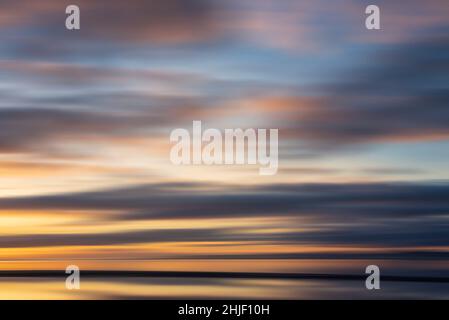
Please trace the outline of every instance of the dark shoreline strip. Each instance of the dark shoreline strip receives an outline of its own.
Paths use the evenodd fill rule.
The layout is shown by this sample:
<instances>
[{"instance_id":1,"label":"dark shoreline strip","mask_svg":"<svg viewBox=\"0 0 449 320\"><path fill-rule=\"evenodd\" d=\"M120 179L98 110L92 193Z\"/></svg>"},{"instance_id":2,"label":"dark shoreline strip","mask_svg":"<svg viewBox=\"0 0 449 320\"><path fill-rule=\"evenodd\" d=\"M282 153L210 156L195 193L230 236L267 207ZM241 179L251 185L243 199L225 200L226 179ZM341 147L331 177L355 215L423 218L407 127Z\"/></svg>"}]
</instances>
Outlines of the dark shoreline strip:
<instances>
[{"instance_id":1,"label":"dark shoreline strip","mask_svg":"<svg viewBox=\"0 0 449 320\"><path fill-rule=\"evenodd\" d=\"M143 277L198 278L217 278L250 279L303 279L326 280L365 280L368 275L340 274L324 274L302 273L257 273L235 272L207 272L185 271L118 271L96 270L81 270L81 277L131 277L129 278ZM25 277L65 277L68 275L63 271L48 270L32 271L18 270L8 271L0 271L0 278ZM418 282L441 283L449 283L449 277L408 276L395 276L383 275L380 279L384 281L401 282Z\"/></svg>"}]
</instances>

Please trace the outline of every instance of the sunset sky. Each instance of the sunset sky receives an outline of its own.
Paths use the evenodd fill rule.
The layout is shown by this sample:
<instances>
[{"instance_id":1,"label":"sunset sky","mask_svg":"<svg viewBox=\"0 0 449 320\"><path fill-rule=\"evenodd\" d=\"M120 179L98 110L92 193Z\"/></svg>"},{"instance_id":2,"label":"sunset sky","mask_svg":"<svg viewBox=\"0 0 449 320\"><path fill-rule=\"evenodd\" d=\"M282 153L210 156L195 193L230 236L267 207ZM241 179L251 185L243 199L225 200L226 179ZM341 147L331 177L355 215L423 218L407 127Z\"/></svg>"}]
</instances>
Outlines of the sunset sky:
<instances>
[{"instance_id":1,"label":"sunset sky","mask_svg":"<svg viewBox=\"0 0 449 320\"><path fill-rule=\"evenodd\" d=\"M61 268L74 261L83 261L85 268L145 269L138 260L159 260L153 269L177 270L181 261L183 268L272 271L296 271L302 259L316 259L316 268L329 264L341 271L346 259L425 260L420 265L424 270L449 270L449 8L447 0L408 1L178 0L143 1L91 0L0 0L0 262L0 269ZM174 166L170 161L170 132L177 127L191 130L193 120L201 120L205 128L279 128L279 170L275 176L260 176L258 166ZM73 3L81 8L81 30L70 31L65 28L65 7ZM381 8L381 30L365 29L365 7L373 2ZM258 263L246 262L217 266L215 260L239 260L256 259Z\"/></svg>"}]
</instances>

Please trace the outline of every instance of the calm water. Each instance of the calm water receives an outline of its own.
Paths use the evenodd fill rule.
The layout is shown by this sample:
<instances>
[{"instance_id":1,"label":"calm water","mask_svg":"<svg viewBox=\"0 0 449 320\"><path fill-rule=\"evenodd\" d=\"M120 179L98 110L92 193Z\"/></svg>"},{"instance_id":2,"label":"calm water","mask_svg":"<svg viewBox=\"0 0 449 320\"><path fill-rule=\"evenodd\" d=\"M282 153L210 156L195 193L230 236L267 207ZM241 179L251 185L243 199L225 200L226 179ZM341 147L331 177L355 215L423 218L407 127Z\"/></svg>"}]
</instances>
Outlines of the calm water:
<instances>
[{"instance_id":1,"label":"calm water","mask_svg":"<svg viewBox=\"0 0 449 320\"><path fill-rule=\"evenodd\" d=\"M111 278L105 277L83 278L81 274L81 290L66 290L64 278L0 278L0 299L419 299L449 299L449 283L417 283L382 281L380 291L367 291L363 280L310 280L204 278L173 278L141 277L137 278L117 277ZM280 260L272 261L258 260L174 261L158 260L160 261L74 261L82 269L136 270L205 271L285 272L308 273L363 274L365 265L378 264L383 275L449 276L448 261L402 261L324 260ZM66 262L19 262L0 262L0 270L12 270L18 267L22 270L62 270Z\"/></svg>"},{"instance_id":2,"label":"calm water","mask_svg":"<svg viewBox=\"0 0 449 320\"><path fill-rule=\"evenodd\" d=\"M65 289L64 279L18 278L0 279L0 299L382 299L449 299L449 284L407 283L382 282L382 288L377 291L369 291L365 289L363 281L289 280L261 280L185 278L116 278L112 279L102 278L90 278L81 282L81 290L69 290Z\"/></svg>"}]
</instances>

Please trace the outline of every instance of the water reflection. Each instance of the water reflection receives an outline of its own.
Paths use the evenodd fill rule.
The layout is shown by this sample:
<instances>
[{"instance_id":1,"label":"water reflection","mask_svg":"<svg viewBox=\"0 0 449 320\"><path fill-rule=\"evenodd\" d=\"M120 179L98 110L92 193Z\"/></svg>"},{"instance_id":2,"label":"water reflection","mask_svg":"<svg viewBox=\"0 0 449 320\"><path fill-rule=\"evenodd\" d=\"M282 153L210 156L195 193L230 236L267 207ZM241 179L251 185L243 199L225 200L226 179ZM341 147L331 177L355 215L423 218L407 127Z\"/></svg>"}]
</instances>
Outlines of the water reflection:
<instances>
[{"instance_id":1,"label":"water reflection","mask_svg":"<svg viewBox=\"0 0 449 320\"><path fill-rule=\"evenodd\" d=\"M225 277L221 278L175 277L137 277L83 276L81 271L81 290L66 290L64 277L0 277L0 299L449 299L449 283L429 283L381 281L381 290L367 291L363 280L307 279L245 279ZM0 262L0 270L26 270L30 271L49 270L63 271L68 264L76 264L83 270L174 271L246 272L303 273L364 275L365 267L370 264L378 264L383 275L449 277L449 262L442 260L429 261L381 260L209 260L154 260L142 261L132 260L128 261L108 260L80 260L78 261L16 261Z\"/></svg>"},{"instance_id":2,"label":"water reflection","mask_svg":"<svg viewBox=\"0 0 449 320\"><path fill-rule=\"evenodd\" d=\"M82 281L81 290L66 290L64 278L9 278L0 280L0 299L419 299L449 299L449 284L383 282L381 290L377 291L369 291L365 289L363 281L297 280L268 280L173 278L116 278L112 279L104 278L90 278Z\"/></svg>"}]
</instances>

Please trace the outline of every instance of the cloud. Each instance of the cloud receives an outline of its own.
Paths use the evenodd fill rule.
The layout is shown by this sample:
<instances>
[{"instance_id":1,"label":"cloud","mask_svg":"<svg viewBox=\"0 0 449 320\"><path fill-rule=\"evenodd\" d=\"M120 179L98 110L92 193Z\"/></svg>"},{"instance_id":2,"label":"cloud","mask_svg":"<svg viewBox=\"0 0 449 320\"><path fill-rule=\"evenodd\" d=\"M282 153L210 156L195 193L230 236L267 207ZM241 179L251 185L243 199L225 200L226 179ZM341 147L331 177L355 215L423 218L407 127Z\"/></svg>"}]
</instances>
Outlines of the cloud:
<instances>
[{"instance_id":1,"label":"cloud","mask_svg":"<svg viewBox=\"0 0 449 320\"><path fill-rule=\"evenodd\" d=\"M121 244L175 243L207 242L229 242L233 243L244 242L255 242L275 244L351 246L386 247L408 248L419 247L447 247L449 243L447 232L448 224L442 219L429 221L393 223L389 221L381 224L360 225L351 225L317 228L313 230L297 232L286 231L272 232L257 231L246 228L240 228L172 229L108 233L52 234L4 235L0 237L0 246L6 248L43 247L72 246L111 246ZM396 256L391 254L386 256Z\"/></svg>"},{"instance_id":2,"label":"cloud","mask_svg":"<svg viewBox=\"0 0 449 320\"><path fill-rule=\"evenodd\" d=\"M291 95L275 97L269 95L249 99L252 111L260 113L259 117L268 117L273 127L279 128L281 139L288 142L286 149L291 149L293 144L306 151L325 150L327 155L332 150L355 146L368 146L379 143L443 140L449 138L449 37L440 33L436 33L430 38L426 37L418 41L391 46L379 53L368 56L370 63L344 71L338 76L338 82L323 83L314 87L313 92L319 93L309 97Z\"/></svg>"},{"instance_id":3,"label":"cloud","mask_svg":"<svg viewBox=\"0 0 449 320\"><path fill-rule=\"evenodd\" d=\"M12 29L22 36L17 38L4 50L17 56L28 57L48 57L73 56L96 53L110 56L126 50L138 48L148 50L147 45L151 48L180 45L201 47L205 44L213 46L223 43L236 43L240 42L292 52L316 52L325 48L335 49L342 45L364 42L388 43L410 40L410 35L421 34L423 29L431 29L446 23L449 13L445 2L440 0L428 0L424 6L421 1L413 0L404 5L402 1L380 1L382 12L382 30L375 33L366 31L364 24L365 15L364 11L369 1L358 2L343 0L331 2L322 0L312 2L288 0L277 1L273 0L230 1L200 0L131 0L124 2L117 0L100 0L94 1L80 0L76 3L81 9L81 30L76 33L71 33L65 29L65 7L72 2L52 0L42 0L38 5L20 1L3 1L0 17L0 25L7 33ZM40 34L39 38L32 37L36 33Z\"/></svg>"},{"instance_id":4,"label":"cloud","mask_svg":"<svg viewBox=\"0 0 449 320\"><path fill-rule=\"evenodd\" d=\"M0 109L0 149L4 152L15 152L26 149L33 150L38 150L42 148L44 143L52 141L60 141L61 137L68 139L76 135L78 138L97 135L111 134L120 130L129 129L133 119L128 119L128 122L121 118L105 114L78 111L43 109L3 109Z\"/></svg>"},{"instance_id":5,"label":"cloud","mask_svg":"<svg viewBox=\"0 0 449 320\"><path fill-rule=\"evenodd\" d=\"M280 129L282 155L298 158L324 150L328 151L349 146L365 146L380 142L402 142L447 139L449 135L448 57L449 40L446 35L447 27L443 25L430 36L425 34L421 40L392 45L369 58L376 63L353 70L342 72L337 83L319 84L312 90L319 93L313 97L293 96L273 97L270 93L278 91L277 86L267 87L253 81L244 82L240 79L226 81L217 76L204 75L200 73L168 71L164 69L112 68L86 64L11 60L0 62L0 67L11 83L18 83L21 90L32 84L35 88L29 95L0 92L4 96L0 132L0 150L29 151L33 141L46 145L60 139L63 144L70 143L67 139L85 141L85 136L127 135L131 132L165 126L166 130L192 121L194 117L212 121L218 116L227 115L230 122L235 124L235 116L259 127L267 122ZM106 3L88 1L79 3L84 7L83 16L87 19L88 33L100 33L124 40L126 34L133 34L137 38L147 37L152 42L152 32L145 31L147 27L156 33L172 24L174 28L186 29L183 23L201 24L201 29L216 30L202 27L217 11L237 14L238 3L220 6L213 2L198 0L186 1L136 1L132 3L113 1ZM281 2L266 1L239 5L243 16L261 13L280 14L295 14L302 5L308 12L307 16L317 17L340 6L334 5L320 9L313 4L298 5L289 1ZM11 17L27 16L28 23L48 23L39 16L52 16L64 5L58 1L47 1L40 6L26 6L21 1L5 3L3 23L17 29ZM429 5L429 12L436 11L442 3L433 0ZM66 92L60 95L52 94L55 87L62 87ZM253 97L253 91L266 93L266 97ZM90 16L97 17L90 27ZM248 110L248 121L241 113ZM250 100L248 109L241 106ZM245 92L250 92L250 97L243 97ZM342 9L351 5L343 2ZM98 16L112 17L109 21ZM420 6L413 1L414 10ZM142 11L133 9L142 5ZM253 116L254 111L260 113L258 117ZM59 138L57 132L64 133ZM287 19L291 24L294 19Z\"/></svg>"},{"instance_id":6,"label":"cloud","mask_svg":"<svg viewBox=\"0 0 449 320\"><path fill-rule=\"evenodd\" d=\"M112 141L119 138L143 138L149 141L176 126L181 122L190 122L192 114L205 112L205 100L188 97L176 97L139 94L131 94L127 92L117 92L110 94L95 94L67 95L63 97L43 97L36 99L32 98L34 106L28 107L28 97L11 97L7 98L14 107L6 107L0 108L0 151L6 153L16 152L41 153L61 151L65 146L77 144L91 144L101 141ZM94 106L88 110L87 105ZM70 108L71 104L77 107Z\"/></svg>"},{"instance_id":7,"label":"cloud","mask_svg":"<svg viewBox=\"0 0 449 320\"><path fill-rule=\"evenodd\" d=\"M179 85L202 83L213 80L200 74L152 69L100 67L100 66L71 63L48 62L34 61L5 60L0 62L0 67L3 71L4 75L21 79L35 81L39 79L40 81L50 85L63 85L67 87L74 86L79 87L95 85L107 85L122 84L127 81L133 81L136 83L175 83Z\"/></svg>"},{"instance_id":8,"label":"cloud","mask_svg":"<svg viewBox=\"0 0 449 320\"><path fill-rule=\"evenodd\" d=\"M383 260L396 259L409 261L412 260L447 260L449 257L449 253L445 251L407 251L387 252L389 251L359 253L349 252L342 252L332 253L328 252L296 253L264 253L228 254L207 254L207 259L262 259L266 260L275 259L275 260L282 259L292 260L301 259L317 259L322 260L331 259L368 260ZM186 254L185 256L177 255L177 259L204 259L206 255L200 255Z\"/></svg>"},{"instance_id":9,"label":"cloud","mask_svg":"<svg viewBox=\"0 0 449 320\"><path fill-rule=\"evenodd\" d=\"M92 234L44 234L26 235L0 236L0 247L16 248L27 247L66 246L85 246L108 245L136 243L167 242L190 241L208 241L213 238L224 238L220 234L220 230L176 229L170 230L153 230L137 232L109 233L102 234L98 233Z\"/></svg>"},{"instance_id":10,"label":"cloud","mask_svg":"<svg viewBox=\"0 0 449 320\"><path fill-rule=\"evenodd\" d=\"M79 0L76 4L80 7L82 22L81 35L93 39L100 37L120 39L125 41L166 42L190 41L207 37L213 28L213 13L214 7L209 1L199 0L130 0L125 3L117 0L103 0L97 1ZM71 2L52 0L44 0L38 5L31 4L25 1L3 1L2 5L3 11L0 21L4 28L11 26L17 28L22 26L26 28L30 26L50 36L56 36L61 38L68 35L66 31L64 22L66 17L65 9Z\"/></svg>"},{"instance_id":11,"label":"cloud","mask_svg":"<svg viewBox=\"0 0 449 320\"><path fill-rule=\"evenodd\" d=\"M407 248L412 251L418 248L447 248L449 244L447 217L449 213L449 184L440 183L312 184L299 185L287 184L246 187L216 185L212 184L174 183L144 185L120 189L44 196L14 197L0 199L0 210L14 214L38 212L52 212L62 214L81 211L89 213L89 217L106 223L142 221L189 221L194 226L196 221L209 221L213 219L231 219L235 221L246 218L275 219L280 223L272 228L256 224L237 224L232 227L214 224L186 228L173 226L162 229L152 229L151 225L143 224L140 230L110 232L31 234L14 234L0 236L0 247L84 246L151 243L193 242L250 243L304 246L341 246L383 248Z\"/></svg>"},{"instance_id":12,"label":"cloud","mask_svg":"<svg viewBox=\"0 0 449 320\"><path fill-rule=\"evenodd\" d=\"M366 143L378 141L399 141L440 139L449 137L449 89L448 85L449 57L449 38L445 36L416 43L404 45L386 54L373 59L376 63L355 73L350 73L342 76L342 81L331 89L323 106L306 114L300 119L299 136L331 143L347 144L356 143Z\"/></svg>"},{"instance_id":13,"label":"cloud","mask_svg":"<svg viewBox=\"0 0 449 320\"><path fill-rule=\"evenodd\" d=\"M445 184L409 184L381 183L377 184L316 184L294 185L285 184L245 188L235 186L233 192L219 189L205 193L203 184L191 184L145 185L123 189L56 195L0 199L0 209L20 209L75 210L81 209L98 210L117 210L125 213L112 218L129 219L230 218L234 217L291 216L308 216L317 219L331 219L335 221L344 221L355 216L365 219L416 218L444 217L449 211L447 200L449 193L449 186Z\"/></svg>"}]
</instances>

